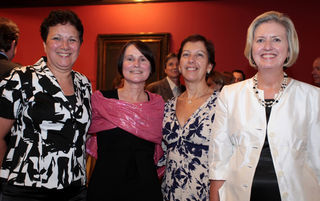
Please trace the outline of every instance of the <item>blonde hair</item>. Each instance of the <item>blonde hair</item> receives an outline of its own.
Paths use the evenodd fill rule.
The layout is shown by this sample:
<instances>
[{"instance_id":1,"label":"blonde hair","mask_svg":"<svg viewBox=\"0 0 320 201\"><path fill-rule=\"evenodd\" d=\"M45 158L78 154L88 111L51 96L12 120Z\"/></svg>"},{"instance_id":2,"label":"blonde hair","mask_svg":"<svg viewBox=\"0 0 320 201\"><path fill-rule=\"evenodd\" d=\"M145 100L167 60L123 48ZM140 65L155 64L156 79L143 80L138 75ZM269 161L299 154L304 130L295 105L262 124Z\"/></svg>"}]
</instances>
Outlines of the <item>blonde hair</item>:
<instances>
[{"instance_id":1,"label":"blonde hair","mask_svg":"<svg viewBox=\"0 0 320 201\"><path fill-rule=\"evenodd\" d=\"M249 61L249 62L251 66L256 68L257 67L253 59L252 54L252 46L254 38L254 33L258 26L264 23L272 21L281 24L286 30L288 45L289 56L288 57L285 61L283 65L285 67L289 67L295 63L297 59L299 52L299 43L297 33L296 31L293 23L289 17L282 13L274 11L270 11L262 14L255 18L248 28L247 35L246 45L245 47L244 54Z\"/></svg>"}]
</instances>

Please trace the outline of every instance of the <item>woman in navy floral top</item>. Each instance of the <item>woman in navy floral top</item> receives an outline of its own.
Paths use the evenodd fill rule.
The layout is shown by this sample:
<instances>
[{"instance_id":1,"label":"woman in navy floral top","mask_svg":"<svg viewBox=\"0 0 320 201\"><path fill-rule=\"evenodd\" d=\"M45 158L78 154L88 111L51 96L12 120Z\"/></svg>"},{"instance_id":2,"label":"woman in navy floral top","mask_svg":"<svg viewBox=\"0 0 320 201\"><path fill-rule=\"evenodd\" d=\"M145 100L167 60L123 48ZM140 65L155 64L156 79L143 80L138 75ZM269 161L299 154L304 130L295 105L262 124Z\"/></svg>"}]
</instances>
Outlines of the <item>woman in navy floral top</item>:
<instances>
[{"instance_id":1,"label":"woman in navy floral top","mask_svg":"<svg viewBox=\"0 0 320 201\"><path fill-rule=\"evenodd\" d=\"M214 117L214 105L217 95L206 83L206 74L209 74L215 65L213 44L204 37L200 35L193 35L186 38L181 44L178 56L180 63L179 69L181 72L186 84L186 91L177 98L172 99L166 103L163 125L163 148L166 153L158 165L165 165L166 167L162 185L162 190L165 201L182 201L195 200L200 201L209 200L208 156L209 142L210 135L212 134L211 127Z\"/></svg>"},{"instance_id":2,"label":"woman in navy floral top","mask_svg":"<svg viewBox=\"0 0 320 201\"><path fill-rule=\"evenodd\" d=\"M0 174L1 187L0 194L0 201L22 201L75 200L84 201L86 197L85 141L87 131L90 125L91 115L90 97L91 93L91 84L85 76L72 70L73 65L78 57L83 35L83 27L79 18L71 11L56 10L51 12L41 25L41 35L43 39L44 49L47 55L33 65L14 69L0 84L0 164L2 163ZM11 134L7 150L3 139L11 128Z\"/></svg>"}]
</instances>

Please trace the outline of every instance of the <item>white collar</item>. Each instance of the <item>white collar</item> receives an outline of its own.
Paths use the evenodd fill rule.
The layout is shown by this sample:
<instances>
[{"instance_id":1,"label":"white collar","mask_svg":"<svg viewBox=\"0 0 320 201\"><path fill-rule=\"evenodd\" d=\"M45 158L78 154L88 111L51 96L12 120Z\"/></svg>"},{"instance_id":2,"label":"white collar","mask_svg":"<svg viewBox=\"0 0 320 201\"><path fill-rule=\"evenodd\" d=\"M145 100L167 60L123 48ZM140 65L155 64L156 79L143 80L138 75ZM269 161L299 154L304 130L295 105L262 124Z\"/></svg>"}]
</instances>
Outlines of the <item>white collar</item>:
<instances>
[{"instance_id":1,"label":"white collar","mask_svg":"<svg viewBox=\"0 0 320 201\"><path fill-rule=\"evenodd\" d=\"M170 87L172 91L175 87L179 87L167 76L166 78L170 86Z\"/></svg>"}]
</instances>

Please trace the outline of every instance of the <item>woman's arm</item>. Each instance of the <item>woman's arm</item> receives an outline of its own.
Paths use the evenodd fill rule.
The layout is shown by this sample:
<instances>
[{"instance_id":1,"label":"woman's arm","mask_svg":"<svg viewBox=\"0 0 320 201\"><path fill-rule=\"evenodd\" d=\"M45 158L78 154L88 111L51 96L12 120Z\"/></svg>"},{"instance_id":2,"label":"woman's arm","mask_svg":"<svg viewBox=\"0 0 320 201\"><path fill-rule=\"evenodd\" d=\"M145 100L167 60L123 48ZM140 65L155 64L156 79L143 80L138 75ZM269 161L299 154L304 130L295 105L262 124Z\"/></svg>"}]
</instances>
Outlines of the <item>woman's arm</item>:
<instances>
[{"instance_id":1,"label":"woman's arm","mask_svg":"<svg viewBox=\"0 0 320 201\"><path fill-rule=\"evenodd\" d=\"M225 87L220 93L216 103L215 114L214 120L212 128L213 130L213 134L210 139L209 154L209 168L210 190L210 201L220 201L219 190L226 180L229 174L229 162L231 157L233 153L233 146L228 135L229 131L229 115L227 98L228 98L226 91L227 87Z\"/></svg>"},{"instance_id":2,"label":"woman's arm","mask_svg":"<svg viewBox=\"0 0 320 201\"><path fill-rule=\"evenodd\" d=\"M15 120L9 119L7 119L0 117L0 149L0 167L1 167L4 155L5 155L7 147L5 139L5 137L9 132Z\"/></svg>"},{"instance_id":3,"label":"woman's arm","mask_svg":"<svg viewBox=\"0 0 320 201\"><path fill-rule=\"evenodd\" d=\"M219 190L221 186L222 186L225 181L223 180L211 180L210 183L210 201L220 201L219 194Z\"/></svg>"}]
</instances>

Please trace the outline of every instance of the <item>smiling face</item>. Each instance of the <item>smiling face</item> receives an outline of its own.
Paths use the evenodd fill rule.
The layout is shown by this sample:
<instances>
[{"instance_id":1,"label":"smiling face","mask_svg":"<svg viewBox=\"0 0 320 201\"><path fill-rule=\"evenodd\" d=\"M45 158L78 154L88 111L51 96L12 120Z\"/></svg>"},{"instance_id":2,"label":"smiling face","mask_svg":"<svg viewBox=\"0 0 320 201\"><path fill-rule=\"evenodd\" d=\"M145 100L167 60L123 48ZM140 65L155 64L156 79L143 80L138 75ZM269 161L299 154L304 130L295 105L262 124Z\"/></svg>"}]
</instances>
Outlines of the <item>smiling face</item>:
<instances>
[{"instance_id":1,"label":"smiling face","mask_svg":"<svg viewBox=\"0 0 320 201\"><path fill-rule=\"evenodd\" d=\"M137 83L144 83L148 78L151 72L151 65L148 59L133 45L129 45L126 49L124 54L123 63L123 75L126 82Z\"/></svg>"},{"instance_id":2,"label":"smiling face","mask_svg":"<svg viewBox=\"0 0 320 201\"><path fill-rule=\"evenodd\" d=\"M169 59L166 64L165 72L167 76L171 79L175 79L179 77L180 73L179 75L178 63L178 59L177 57L173 57Z\"/></svg>"},{"instance_id":3,"label":"smiling face","mask_svg":"<svg viewBox=\"0 0 320 201\"><path fill-rule=\"evenodd\" d=\"M47 55L48 63L49 68L53 70L62 72L67 71L71 71L73 65L77 58L79 54L80 48L80 43L79 34L77 30L74 26L68 23L64 25L60 24L49 28L48 36L46 42L42 44L44 44L44 49Z\"/></svg>"},{"instance_id":4,"label":"smiling face","mask_svg":"<svg viewBox=\"0 0 320 201\"><path fill-rule=\"evenodd\" d=\"M282 70L283 65L285 60L289 54L288 48L288 44L285 27L278 23L273 21L269 21L271 22L266 22L259 25L256 29L254 33L254 37L252 47L252 56L259 70L266 69L278 68Z\"/></svg>"},{"instance_id":5,"label":"smiling face","mask_svg":"<svg viewBox=\"0 0 320 201\"><path fill-rule=\"evenodd\" d=\"M211 71L212 67L212 66L209 62L208 57L208 53L204 44L201 40L196 42L186 42L183 48L180 60L180 68L183 78L184 76L185 81L189 81L189 82L205 80L206 73Z\"/></svg>"}]
</instances>

